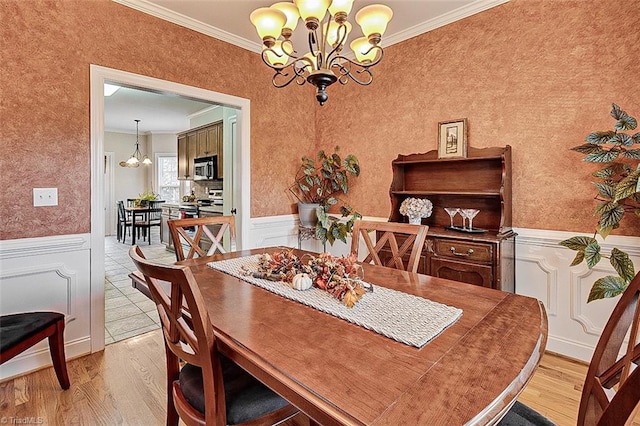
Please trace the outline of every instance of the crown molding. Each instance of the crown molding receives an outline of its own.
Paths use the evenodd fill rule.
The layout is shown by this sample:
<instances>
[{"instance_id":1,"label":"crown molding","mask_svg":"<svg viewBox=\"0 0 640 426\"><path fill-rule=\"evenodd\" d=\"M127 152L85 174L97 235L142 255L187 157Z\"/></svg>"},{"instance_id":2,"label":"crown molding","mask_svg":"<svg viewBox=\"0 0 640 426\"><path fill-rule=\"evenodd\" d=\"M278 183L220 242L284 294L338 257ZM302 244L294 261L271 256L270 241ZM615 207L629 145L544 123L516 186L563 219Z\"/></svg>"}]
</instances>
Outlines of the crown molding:
<instances>
[{"instance_id":1,"label":"crown molding","mask_svg":"<svg viewBox=\"0 0 640 426\"><path fill-rule=\"evenodd\" d=\"M387 37L383 37L385 47L393 45L430 31L452 23L508 2L509 0L477 0L477 1L416 25Z\"/></svg>"},{"instance_id":2,"label":"crown molding","mask_svg":"<svg viewBox=\"0 0 640 426\"><path fill-rule=\"evenodd\" d=\"M261 43L253 42L197 20L175 12L164 7L153 4L146 0L112 0L112 1L164 20L198 32L256 53L262 53L262 47Z\"/></svg>"},{"instance_id":3,"label":"crown molding","mask_svg":"<svg viewBox=\"0 0 640 426\"><path fill-rule=\"evenodd\" d=\"M262 53L262 44L251 41L215 27L144 0L112 0L112 1L164 20L193 30L220 40L256 53ZM459 8L384 38L384 46L390 46L427 32L449 24L508 2L509 0L478 0L470 4Z\"/></svg>"}]
</instances>

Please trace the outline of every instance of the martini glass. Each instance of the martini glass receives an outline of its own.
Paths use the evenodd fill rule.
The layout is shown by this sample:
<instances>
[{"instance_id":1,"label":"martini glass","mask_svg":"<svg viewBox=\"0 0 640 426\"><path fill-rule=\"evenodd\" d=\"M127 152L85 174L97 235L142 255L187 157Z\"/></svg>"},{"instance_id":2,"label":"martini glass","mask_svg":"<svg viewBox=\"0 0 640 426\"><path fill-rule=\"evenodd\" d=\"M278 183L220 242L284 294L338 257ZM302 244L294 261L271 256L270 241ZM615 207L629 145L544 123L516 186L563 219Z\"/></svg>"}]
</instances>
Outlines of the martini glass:
<instances>
[{"instance_id":1,"label":"martini glass","mask_svg":"<svg viewBox=\"0 0 640 426\"><path fill-rule=\"evenodd\" d=\"M453 224L453 219L458 212L460 212L460 208L454 208L448 207L450 208L444 208L448 215L450 216L451 226L451 227L455 226Z\"/></svg>"},{"instance_id":2,"label":"martini glass","mask_svg":"<svg viewBox=\"0 0 640 426\"><path fill-rule=\"evenodd\" d=\"M473 230L472 221L475 216L481 211L477 209L461 209L461 214L469 220L469 228L468 228L470 231Z\"/></svg>"}]
</instances>

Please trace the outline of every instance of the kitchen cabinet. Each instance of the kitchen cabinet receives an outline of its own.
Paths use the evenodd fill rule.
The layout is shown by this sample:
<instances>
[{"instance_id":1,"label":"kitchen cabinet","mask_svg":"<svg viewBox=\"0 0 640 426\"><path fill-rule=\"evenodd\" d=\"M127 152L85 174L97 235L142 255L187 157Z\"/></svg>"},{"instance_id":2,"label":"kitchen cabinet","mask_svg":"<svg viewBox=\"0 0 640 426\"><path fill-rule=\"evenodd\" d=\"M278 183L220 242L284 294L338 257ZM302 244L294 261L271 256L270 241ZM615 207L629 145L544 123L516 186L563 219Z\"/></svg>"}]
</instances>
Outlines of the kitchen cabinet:
<instances>
[{"instance_id":1,"label":"kitchen cabinet","mask_svg":"<svg viewBox=\"0 0 640 426\"><path fill-rule=\"evenodd\" d=\"M179 206L175 205L168 205L166 204L162 206L161 218L160 237L161 243L165 245L167 250L174 251L174 247L171 235L169 229L168 224L168 220L180 219L181 217Z\"/></svg>"},{"instance_id":2,"label":"kitchen cabinet","mask_svg":"<svg viewBox=\"0 0 640 426\"><path fill-rule=\"evenodd\" d=\"M515 291L515 234L511 228L512 217L511 190L511 147L507 147L469 148L467 158L456 158L438 159L436 150L421 154L399 155L392 163L393 177L390 189L391 209L389 221L407 222L407 218L399 214L399 207L406 198L427 198L434 204L431 217L422 219L422 223L430 227L420 261L419 272L435 276L511 292ZM481 210L473 220L473 227L487 230L480 233L469 233L448 229L451 219L444 209L446 207L474 208ZM462 218L457 214L454 225L462 226Z\"/></svg>"},{"instance_id":3,"label":"kitchen cabinet","mask_svg":"<svg viewBox=\"0 0 640 426\"><path fill-rule=\"evenodd\" d=\"M217 163L218 178L223 178L223 123L224 122L220 121L215 123L207 128L207 146L211 153L206 155L217 155Z\"/></svg>"},{"instance_id":4,"label":"kitchen cabinet","mask_svg":"<svg viewBox=\"0 0 640 426\"><path fill-rule=\"evenodd\" d=\"M178 135L178 179L183 180L189 180L193 179L193 162L194 158L204 157L217 155L218 178L222 178L223 166L223 121L219 121L214 123L192 129Z\"/></svg>"},{"instance_id":5,"label":"kitchen cabinet","mask_svg":"<svg viewBox=\"0 0 640 426\"><path fill-rule=\"evenodd\" d=\"M178 135L177 145L178 165L178 180L188 180L193 179L193 160L196 155L196 133L192 134L182 134Z\"/></svg>"}]
</instances>

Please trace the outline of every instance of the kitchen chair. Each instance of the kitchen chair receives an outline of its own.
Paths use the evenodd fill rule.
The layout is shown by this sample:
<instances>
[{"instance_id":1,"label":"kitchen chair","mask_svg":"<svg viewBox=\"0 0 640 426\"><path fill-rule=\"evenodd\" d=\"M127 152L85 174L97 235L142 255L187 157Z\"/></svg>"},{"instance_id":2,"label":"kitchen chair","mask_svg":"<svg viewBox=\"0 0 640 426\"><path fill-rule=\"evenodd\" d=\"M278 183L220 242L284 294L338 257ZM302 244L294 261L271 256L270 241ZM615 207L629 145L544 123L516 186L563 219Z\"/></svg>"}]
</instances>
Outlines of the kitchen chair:
<instances>
[{"instance_id":1,"label":"kitchen chair","mask_svg":"<svg viewBox=\"0 0 640 426\"><path fill-rule=\"evenodd\" d=\"M118 215L117 226L117 240L125 243L126 237L126 232L127 228L131 228L132 224L131 220L124 208L124 201L118 201L117 204Z\"/></svg>"},{"instance_id":2,"label":"kitchen chair","mask_svg":"<svg viewBox=\"0 0 640 426\"><path fill-rule=\"evenodd\" d=\"M417 272L421 254L427 234L428 226L424 225L413 225L405 223L387 222L381 222L358 220L354 223L352 238L351 253L357 256L361 237L368 250L368 254L362 262L367 263L404 270L411 272ZM370 235L371 230L384 232L374 245ZM403 258L409 253L409 258L406 264ZM398 242L397 236L403 236Z\"/></svg>"},{"instance_id":3,"label":"kitchen chair","mask_svg":"<svg viewBox=\"0 0 640 426\"><path fill-rule=\"evenodd\" d=\"M169 220L168 225L174 244L177 261L199 257L211 255L217 252L227 253L222 244L225 231L229 230L231 249L233 252L236 244L235 221L234 216L218 216ZM185 244L189 247L189 252L185 254ZM208 249L204 248L210 241L212 243ZM204 235L208 238L203 240Z\"/></svg>"},{"instance_id":4,"label":"kitchen chair","mask_svg":"<svg viewBox=\"0 0 640 426\"><path fill-rule=\"evenodd\" d=\"M148 244L151 244L151 228L156 226L159 228L161 225L161 216L162 208L154 208L150 207L150 208L144 211L144 214L141 219L136 219L134 232L142 230L143 238L148 238Z\"/></svg>"},{"instance_id":5,"label":"kitchen chair","mask_svg":"<svg viewBox=\"0 0 640 426\"><path fill-rule=\"evenodd\" d=\"M640 378L638 365L640 364L640 302L640 271L631 282L617 303L599 339L590 363L583 388L578 415L577 426L612 426L623 425L640 401ZM522 403L516 402L499 424L503 426L524 425L553 425L553 423ZM626 336L629 340L623 356L617 359ZM612 413L616 406L624 411ZM618 392L613 388L618 385Z\"/></svg>"},{"instance_id":6,"label":"kitchen chair","mask_svg":"<svg viewBox=\"0 0 640 426\"><path fill-rule=\"evenodd\" d=\"M65 319L62 313L44 311L46 312L28 312L0 316L0 365L28 349L48 337L49 342L49 349L56 375L62 389L69 389L70 383L66 366L66 360L64 346L64 337Z\"/></svg>"},{"instance_id":7,"label":"kitchen chair","mask_svg":"<svg viewBox=\"0 0 640 426\"><path fill-rule=\"evenodd\" d=\"M190 269L184 266L158 264L146 260L140 248L134 245L128 252L138 270L142 272L151 292L158 311L164 338L167 369L167 425L177 425L180 418L186 425L273 424L297 414L297 409L219 352L213 327L199 289ZM171 283L170 294L166 293L159 284L160 280ZM183 302L188 308L190 318L184 317ZM180 359L187 363L180 369Z\"/></svg>"}]
</instances>

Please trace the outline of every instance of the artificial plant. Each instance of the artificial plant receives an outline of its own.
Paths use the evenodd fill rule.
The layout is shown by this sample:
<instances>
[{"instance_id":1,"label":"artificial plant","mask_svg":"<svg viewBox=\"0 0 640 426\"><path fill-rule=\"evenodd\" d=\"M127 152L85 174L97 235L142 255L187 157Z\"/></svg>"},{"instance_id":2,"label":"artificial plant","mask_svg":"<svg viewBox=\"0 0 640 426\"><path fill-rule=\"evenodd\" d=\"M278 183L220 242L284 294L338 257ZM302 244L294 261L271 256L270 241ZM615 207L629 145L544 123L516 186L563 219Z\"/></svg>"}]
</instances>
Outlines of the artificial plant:
<instances>
[{"instance_id":1,"label":"artificial plant","mask_svg":"<svg viewBox=\"0 0 640 426\"><path fill-rule=\"evenodd\" d=\"M640 132L630 135L624 132L636 129L638 121L619 108L617 104L612 104L611 116L616 120L613 131L597 131L589 134L586 138L586 143L571 149L586 155L584 162L601 163L604 167L591 174L599 180L594 182L597 192L595 199L599 201L594 213L598 220L593 237L577 236L564 240L560 244L578 252L570 266L575 266L585 261L589 269L593 268L603 257L608 259L618 275L605 276L595 281L588 297L588 302L595 300L619 295L626 289L635 274L634 265L627 253L614 247L608 256L602 253L601 247L595 237L598 233L604 240L619 224L627 212L640 217L640 147Z\"/></svg>"},{"instance_id":2,"label":"artificial plant","mask_svg":"<svg viewBox=\"0 0 640 426\"><path fill-rule=\"evenodd\" d=\"M315 160L306 156L302 156L302 164L296 175L295 180L290 190L299 201L305 203L316 203L320 205L316 210L318 221L316 225L316 235L323 243L327 241L332 245L337 239L346 243L346 238L352 230L354 222L363 216L346 203L339 206L340 217L333 216L329 212L332 207L340 202L339 196L348 193L349 187L349 177L357 177L360 173L359 161L355 155L351 154L342 159L339 154L339 146L335 146L333 154L327 155L323 149L319 151Z\"/></svg>"}]
</instances>

